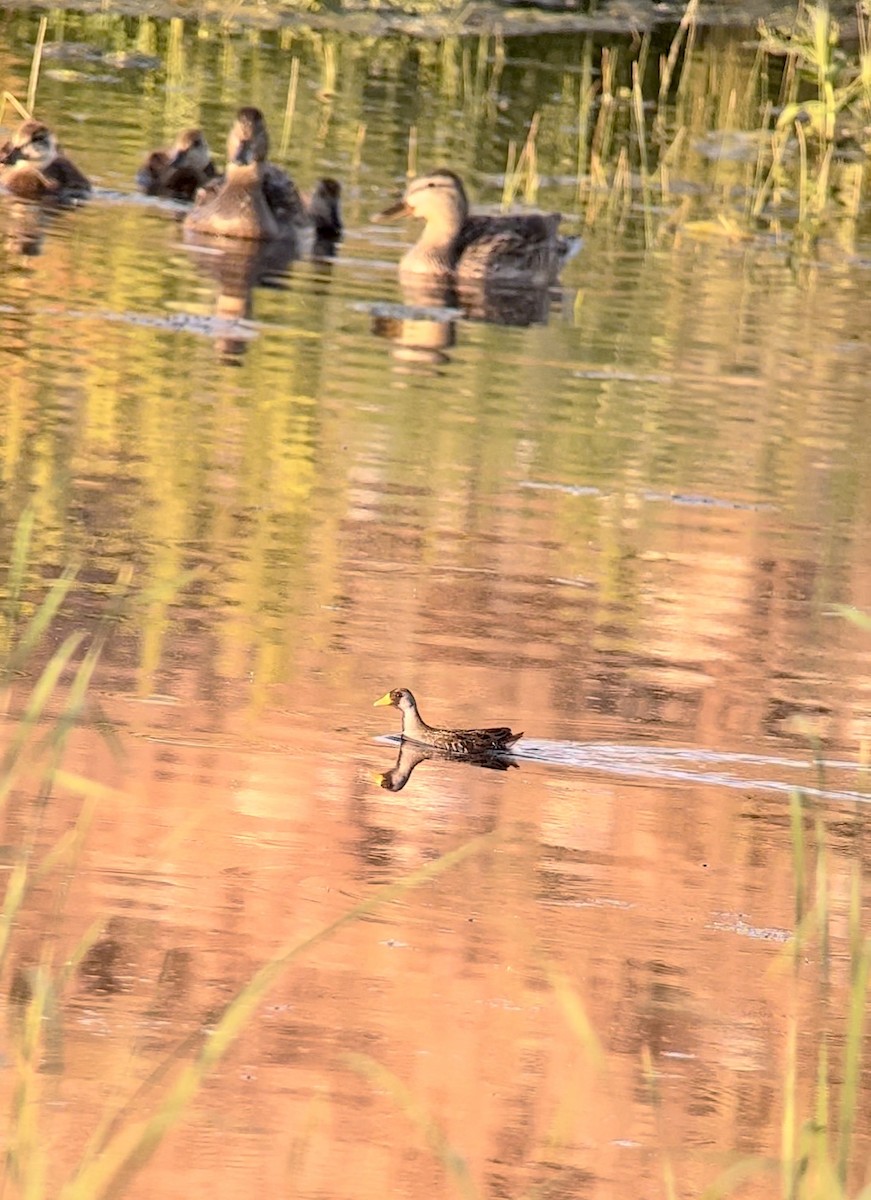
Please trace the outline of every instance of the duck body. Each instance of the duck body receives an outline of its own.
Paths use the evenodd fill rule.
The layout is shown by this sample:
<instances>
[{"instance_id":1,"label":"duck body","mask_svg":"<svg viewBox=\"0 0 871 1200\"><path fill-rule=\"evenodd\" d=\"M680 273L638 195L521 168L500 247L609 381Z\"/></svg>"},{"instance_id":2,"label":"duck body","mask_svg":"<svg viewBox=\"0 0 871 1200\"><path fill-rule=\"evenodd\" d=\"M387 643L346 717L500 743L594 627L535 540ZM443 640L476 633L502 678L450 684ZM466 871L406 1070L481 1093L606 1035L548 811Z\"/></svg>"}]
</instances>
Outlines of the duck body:
<instances>
[{"instance_id":1,"label":"duck body","mask_svg":"<svg viewBox=\"0 0 871 1200\"><path fill-rule=\"evenodd\" d=\"M45 124L31 119L22 123L11 139L0 148L0 183L12 194L21 199L38 201L51 200L66 202L87 197L91 191L90 182L68 157L61 153L54 135Z\"/></svg>"},{"instance_id":2,"label":"duck body","mask_svg":"<svg viewBox=\"0 0 871 1200\"><path fill-rule=\"evenodd\" d=\"M181 131L170 149L153 150L137 172L136 181L141 191L148 195L159 196L185 201L192 201L198 190L217 177L217 172L207 143L201 130L194 128Z\"/></svg>"},{"instance_id":3,"label":"duck body","mask_svg":"<svg viewBox=\"0 0 871 1200\"><path fill-rule=\"evenodd\" d=\"M506 726L459 730L432 727L421 719L414 696L407 688L393 689L375 702L374 706L393 706L399 709L402 715L402 738L454 754L463 755L486 755L507 751L523 736L522 732L515 733Z\"/></svg>"},{"instance_id":4,"label":"duck body","mask_svg":"<svg viewBox=\"0 0 871 1200\"><path fill-rule=\"evenodd\" d=\"M248 241L266 241L281 238L283 230L267 199L263 184L265 171L262 163L241 164L228 163L226 173L218 187L199 194L194 208L185 219L185 228L193 232Z\"/></svg>"},{"instance_id":5,"label":"duck body","mask_svg":"<svg viewBox=\"0 0 871 1200\"><path fill-rule=\"evenodd\" d=\"M199 191L194 209L187 216L184 227L193 232L252 241L262 241L296 237L297 226L305 221L305 209L300 195L292 181L280 168L268 162L268 134L262 113L256 108L247 107L239 110L228 138L226 175Z\"/></svg>"},{"instance_id":6,"label":"duck body","mask_svg":"<svg viewBox=\"0 0 871 1200\"><path fill-rule=\"evenodd\" d=\"M574 251L575 242L559 236L560 213L491 215L471 214L462 180L452 171L444 168L411 180L402 199L378 215L378 219L411 216L423 218L425 226L417 242L403 256L399 269L402 277L421 276L448 277L460 282L482 282L543 286L555 282L564 263Z\"/></svg>"}]
</instances>

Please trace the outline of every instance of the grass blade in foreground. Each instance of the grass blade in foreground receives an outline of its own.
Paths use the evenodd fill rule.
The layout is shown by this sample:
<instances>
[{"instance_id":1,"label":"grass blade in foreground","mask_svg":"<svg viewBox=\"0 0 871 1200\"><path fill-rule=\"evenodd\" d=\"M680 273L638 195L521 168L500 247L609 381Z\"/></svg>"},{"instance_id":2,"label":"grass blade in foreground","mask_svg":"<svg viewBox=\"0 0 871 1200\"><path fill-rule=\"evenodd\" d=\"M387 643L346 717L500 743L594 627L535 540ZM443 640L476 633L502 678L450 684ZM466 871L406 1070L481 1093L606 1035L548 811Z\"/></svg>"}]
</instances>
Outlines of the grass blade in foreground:
<instances>
[{"instance_id":1,"label":"grass blade in foreground","mask_svg":"<svg viewBox=\"0 0 871 1200\"><path fill-rule=\"evenodd\" d=\"M473 1183L466 1160L462 1154L451 1145L442 1129L420 1101L415 1098L404 1083L390 1070L367 1055L355 1053L345 1056L345 1061L355 1070L375 1086L388 1093L395 1103L418 1129L432 1152L456 1183L461 1194L468 1200L478 1200L479 1194Z\"/></svg>"}]
</instances>

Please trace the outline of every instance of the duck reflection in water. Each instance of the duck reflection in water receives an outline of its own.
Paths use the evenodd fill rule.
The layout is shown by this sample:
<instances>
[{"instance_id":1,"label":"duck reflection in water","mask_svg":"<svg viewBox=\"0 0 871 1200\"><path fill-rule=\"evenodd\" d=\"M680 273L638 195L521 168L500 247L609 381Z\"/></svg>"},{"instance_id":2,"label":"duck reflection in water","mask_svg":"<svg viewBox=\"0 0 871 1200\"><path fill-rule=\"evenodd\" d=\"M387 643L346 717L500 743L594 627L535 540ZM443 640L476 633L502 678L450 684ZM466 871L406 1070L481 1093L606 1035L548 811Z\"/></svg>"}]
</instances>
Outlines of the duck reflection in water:
<instances>
[{"instance_id":1,"label":"duck reflection in water","mask_svg":"<svg viewBox=\"0 0 871 1200\"><path fill-rule=\"evenodd\" d=\"M27 257L35 257L41 254L47 228L56 214L42 205L13 200L9 206L4 232L4 244L10 252Z\"/></svg>"},{"instance_id":2,"label":"duck reflection in water","mask_svg":"<svg viewBox=\"0 0 871 1200\"><path fill-rule=\"evenodd\" d=\"M375 773L373 779L380 787L392 792L399 792L404 788L412 773L420 763L426 761L459 762L482 768L501 771L520 766L515 760L502 754L490 754L458 752L452 752L404 740L400 744L398 756L395 765L382 773Z\"/></svg>"},{"instance_id":3,"label":"duck reflection in water","mask_svg":"<svg viewBox=\"0 0 871 1200\"><path fill-rule=\"evenodd\" d=\"M511 287L484 279L460 283L449 278L401 275L402 309L387 316L380 312L373 317L372 332L391 341L394 358L403 362L422 362L437 365L451 361L449 351L456 343L457 319L521 328L548 322L554 293L550 287Z\"/></svg>"},{"instance_id":4,"label":"duck reflection in water","mask_svg":"<svg viewBox=\"0 0 871 1200\"><path fill-rule=\"evenodd\" d=\"M253 316L253 292L255 287L282 289L297 250L293 241L282 239L269 242L242 242L232 239L211 239L209 249L197 248L195 260L198 267L216 281L215 315L218 325L215 345L219 359L229 365L240 365L251 336L244 326Z\"/></svg>"}]
</instances>

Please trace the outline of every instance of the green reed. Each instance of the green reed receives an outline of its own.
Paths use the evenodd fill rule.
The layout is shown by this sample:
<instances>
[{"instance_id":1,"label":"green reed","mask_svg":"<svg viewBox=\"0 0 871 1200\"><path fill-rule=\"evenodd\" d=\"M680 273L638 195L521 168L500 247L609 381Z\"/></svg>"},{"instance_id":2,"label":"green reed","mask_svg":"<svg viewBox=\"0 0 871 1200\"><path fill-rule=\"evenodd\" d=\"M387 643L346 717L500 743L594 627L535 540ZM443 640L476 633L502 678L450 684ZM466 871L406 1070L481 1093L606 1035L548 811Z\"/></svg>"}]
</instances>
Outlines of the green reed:
<instances>
[{"instance_id":1,"label":"green reed","mask_svg":"<svg viewBox=\"0 0 871 1200\"><path fill-rule=\"evenodd\" d=\"M27 91L26 107L30 112L34 112L39 75L48 20L47 16L43 15L40 20L35 46L32 59Z\"/></svg>"},{"instance_id":2,"label":"green reed","mask_svg":"<svg viewBox=\"0 0 871 1200\"><path fill-rule=\"evenodd\" d=\"M291 67L289 77L287 96L283 119L279 150L279 154L282 159L286 158L288 152L296 108L299 77L299 58L295 55L291 60Z\"/></svg>"}]
</instances>

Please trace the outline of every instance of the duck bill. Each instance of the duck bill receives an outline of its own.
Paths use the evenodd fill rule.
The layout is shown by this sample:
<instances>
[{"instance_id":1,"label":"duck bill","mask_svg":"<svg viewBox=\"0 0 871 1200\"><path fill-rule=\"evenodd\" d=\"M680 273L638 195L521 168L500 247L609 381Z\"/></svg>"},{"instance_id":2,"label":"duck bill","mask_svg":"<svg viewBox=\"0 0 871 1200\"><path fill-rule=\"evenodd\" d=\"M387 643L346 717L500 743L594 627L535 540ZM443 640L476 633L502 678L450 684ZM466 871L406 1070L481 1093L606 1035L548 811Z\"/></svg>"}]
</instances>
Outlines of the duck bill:
<instances>
[{"instance_id":1,"label":"duck bill","mask_svg":"<svg viewBox=\"0 0 871 1200\"><path fill-rule=\"evenodd\" d=\"M24 156L21 147L10 147L8 144L0 148L0 165L7 166L11 166L22 160Z\"/></svg>"},{"instance_id":2,"label":"duck bill","mask_svg":"<svg viewBox=\"0 0 871 1200\"><path fill-rule=\"evenodd\" d=\"M375 215L373 221L383 221L396 219L400 217L413 215L413 211L405 201L406 200L402 199Z\"/></svg>"},{"instance_id":3,"label":"duck bill","mask_svg":"<svg viewBox=\"0 0 871 1200\"><path fill-rule=\"evenodd\" d=\"M373 707L384 706L389 706L393 703L389 692L382 697L374 702Z\"/></svg>"}]
</instances>

